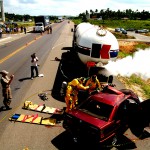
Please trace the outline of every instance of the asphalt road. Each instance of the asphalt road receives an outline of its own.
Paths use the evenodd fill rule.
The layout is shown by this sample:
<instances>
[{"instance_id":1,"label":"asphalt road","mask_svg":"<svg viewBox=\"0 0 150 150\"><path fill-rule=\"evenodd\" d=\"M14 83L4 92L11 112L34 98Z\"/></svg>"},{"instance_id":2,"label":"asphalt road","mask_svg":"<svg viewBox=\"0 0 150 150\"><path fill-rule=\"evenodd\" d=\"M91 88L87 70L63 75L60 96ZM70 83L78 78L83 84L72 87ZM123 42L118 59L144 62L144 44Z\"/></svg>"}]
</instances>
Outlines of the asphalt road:
<instances>
[{"instance_id":1,"label":"asphalt road","mask_svg":"<svg viewBox=\"0 0 150 150\"><path fill-rule=\"evenodd\" d=\"M11 104L12 110L0 112L0 145L3 145L0 149L7 150L11 149L14 150L21 150L27 147L32 150L37 150L56 149L54 145L50 142L58 135L64 131L60 123L55 127L47 127L40 125L34 125L22 123L16 123L8 121L8 119L11 115L15 113L22 114L36 114L36 112L31 112L22 109L23 104L25 100L30 100L36 103L44 103L49 106L63 108L65 105L65 103L54 99L51 95L51 90L53 86L55 79L56 73L58 68L59 62L55 61L55 57L61 58L61 53L65 51L61 51L62 47L70 46L72 36L71 29L71 25L64 22L65 23L57 24L53 25L53 34L46 34L46 33L41 36L39 33L35 34L30 34L23 37L12 42L10 42L0 46L1 60L0 65L0 69L7 69L10 73L15 75L14 81L12 83L12 91L13 99ZM34 80L30 80L30 56L34 51L39 58L39 72L44 74L44 77L34 78ZM48 95L48 100L44 102L38 97L38 94L45 91ZM51 115L43 114L39 113L39 117L41 115L44 117L48 117ZM2 95L0 95L1 99L0 106L2 106Z\"/></svg>"},{"instance_id":2,"label":"asphalt road","mask_svg":"<svg viewBox=\"0 0 150 150\"><path fill-rule=\"evenodd\" d=\"M150 37L148 36L143 35L139 33L135 33L134 31L132 32L133 31L128 31L127 34L131 36L134 36L136 38L132 40L144 42L150 42ZM131 40L130 38L129 40Z\"/></svg>"},{"instance_id":3,"label":"asphalt road","mask_svg":"<svg viewBox=\"0 0 150 150\"><path fill-rule=\"evenodd\" d=\"M149 44L150 40L150 37L149 36L145 36L145 35L139 33L135 33L135 31L127 31L127 35L132 36L136 37L134 38L136 39L119 39L117 40L131 41L135 41L144 42L148 42ZM116 30L112 28L111 28L108 29L114 31Z\"/></svg>"},{"instance_id":4,"label":"asphalt road","mask_svg":"<svg viewBox=\"0 0 150 150\"><path fill-rule=\"evenodd\" d=\"M71 28L73 27L73 23L68 24L67 21L57 24L53 24L53 34L48 34L46 33L42 35L38 33L29 33L26 35L20 34L20 38L16 37L9 42L4 40L4 41L0 43L0 69L7 69L10 73L15 75L14 81L13 81L11 86L12 88L13 100L11 104L12 110L0 112L0 150L22 150L26 148L30 150L54 150L58 149L62 150L79 149L91 149L91 147L87 147L85 143L84 144L76 145L71 141L71 135L64 130L62 126L62 122L58 123L55 127L50 127L42 125L37 125L25 123L13 122L8 121L8 118L12 116L13 113L22 114L37 114L44 117L48 117L51 115L34 112L22 109L24 101L29 100L35 103L41 104L45 103L46 105L62 109L65 105L64 101L59 98L60 83L64 80L68 80L63 76L59 76L60 72L60 61L55 61L55 57L61 58L62 54L66 54L67 50L71 49L72 45L72 35ZM118 144L117 148L126 149L139 149L148 150L150 146L149 143L149 139L144 140L140 140L132 134L129 129L124 135L122 141ZM30 56L34 51L39 58L39 71L44 74L44 77L34 78L34 80L30 80ZM38 95L38 94L42 92L47 93L48 100L44 101L41 100ZM108 146L107 143L103 149L117 149L112 147L109 142ZM114 79L114 83L116 83L118 88L124 88L116 79ZM71 67L75 74L79 72L75 66ZM0 106L2 106L2 96L0 92ZM71 71L68 71L67 76L71 74L68 73ZM104 73L109 74L106 70ZM66 68L66 70L71 69L70 68ZM72 79L75 75L71 77Z\"/></svg>"}]
</instances>

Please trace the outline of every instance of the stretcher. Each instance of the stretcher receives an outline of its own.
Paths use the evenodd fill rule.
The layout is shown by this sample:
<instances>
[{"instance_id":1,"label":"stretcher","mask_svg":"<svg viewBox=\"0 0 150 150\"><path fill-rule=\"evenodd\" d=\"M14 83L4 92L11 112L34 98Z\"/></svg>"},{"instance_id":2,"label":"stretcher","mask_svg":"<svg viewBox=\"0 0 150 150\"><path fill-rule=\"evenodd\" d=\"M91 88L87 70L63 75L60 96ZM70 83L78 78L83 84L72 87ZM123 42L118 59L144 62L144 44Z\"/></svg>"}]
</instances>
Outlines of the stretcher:
<instances>
[{"instance_id":1,"label":"stretcher","mask_svg":"<svg viewBox=\"0 0 150 150\"><path fill-rule=\"evenodd\" d=\"M49 107L44 104L33 104L33 102L29 101L25 101L24 104L23 108L22 106L23 109L35 111L43 113L52 114L62 114L63 112L63 110L61 109L56 108L52 107Z\"/></svg>"},{"instance_id":2,"label":"stretcher","mask_svg":"<svg viewBox=\"0 0 150 150\"><path fill-rule=\"evenodd\" d=\"M52 118L44 118L37 115L39 114L31 115L19 114L15 114L8 119L11 121L19 122L26 123L36 124L43 125L54 126L56 123L56 119Z\"/></svg>"}]
</instances>

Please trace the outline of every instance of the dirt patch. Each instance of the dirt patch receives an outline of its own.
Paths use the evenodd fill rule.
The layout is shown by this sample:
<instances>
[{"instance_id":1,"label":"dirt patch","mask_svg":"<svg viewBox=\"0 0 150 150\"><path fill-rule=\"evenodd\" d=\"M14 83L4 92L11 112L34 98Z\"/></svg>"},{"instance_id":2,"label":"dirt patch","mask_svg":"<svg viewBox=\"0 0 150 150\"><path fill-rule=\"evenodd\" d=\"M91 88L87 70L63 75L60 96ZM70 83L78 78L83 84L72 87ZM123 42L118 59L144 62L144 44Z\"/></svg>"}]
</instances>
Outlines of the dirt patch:
<instances>
[{"instance_id":1,"label":"dirt patch","mask_svg":"<svg viewBox=\"0 0 150 150\"><path fill-rule=\"evenodd\" d=\"M133 42L129 41L121 41L117 42L119 43L119 50L122 52L127 53L131 53L135 52L136 48L135 50L135 46L139 43L138 42L134 42L133 40Z\"/></svg>"}]
</instances>

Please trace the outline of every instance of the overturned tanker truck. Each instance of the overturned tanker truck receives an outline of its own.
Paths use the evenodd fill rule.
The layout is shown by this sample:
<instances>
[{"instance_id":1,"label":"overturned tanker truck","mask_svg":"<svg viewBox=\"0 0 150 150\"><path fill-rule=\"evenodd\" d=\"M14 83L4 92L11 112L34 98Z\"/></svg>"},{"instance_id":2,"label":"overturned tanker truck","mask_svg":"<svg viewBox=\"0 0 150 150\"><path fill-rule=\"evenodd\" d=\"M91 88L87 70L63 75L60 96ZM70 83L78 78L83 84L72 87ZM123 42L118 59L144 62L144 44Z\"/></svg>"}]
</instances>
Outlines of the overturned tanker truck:
<instances>
[{"instance_id":1,"label":"overturned tanker truck","mask_svg":"<svg viewBox=\"0 0 150 150\"><path fill-rule=\"evenodd\" d=\"M77 25L74 25L74 29L72 29L73 34L72 47L68 50L71 50L63 53L62 54L60 61L61 60L59 67L60 74L63 76L61 78L63 83L64 80L64 87L62 82L62 85L60 85L61 89L66 86L66 82L70 82L72 79L80 77L88 77L93 75L97 75L97 77L101 83L106 83L106 81L109 85L113 83L113 77L103 66L110 62L108 61L115 61L117 58L119 51L119 45L117 40L115 36L109 31L102 27L90 24L91 23L88 23L84 22ZM57 57L54 59L59 60ZM63 93L65 92L60 92ZM65 94L60 94L63 95Z\"/></svg>"},{"instance_id":2,"label":"overturned tanker truck","mask_svg":"<svg viewBox=\"0 0 150 150\"><path fill-rule=\"evenodd\" d=\"M117 40L115 36L109 31L100 26L89 24L91 23L81 23L79 24L74 26L74 28L73 40L72 45L73 49L77 54L82 63L86 65L89 69L89 71L88 75L97 74L99 79L103 81L100 82L104 82L107 81L110 83L114 82L113 81L113 76L109 73L107 71L103 66L109 63L109 61L115 61L117 58L119 50L119 45Z\"/></svg>"},{"instance_id":3,"label":"overturned tanker truck","mask_svg":"<svg viewBox=\"0 0 150 150\"><path fill-rule=\"evenodd\" d=\"M110 61L115 61L117 57L119 50L119 45L117 40L115 36L110 32L102 27L97 26L89 23L82 23L76 26L77 25L75 25L73 41L73 47L77 52L79 57L84 64L85 64L88 62L94 62L99 66L101 67L106 64Z\"/></svg>"}]
</instances>

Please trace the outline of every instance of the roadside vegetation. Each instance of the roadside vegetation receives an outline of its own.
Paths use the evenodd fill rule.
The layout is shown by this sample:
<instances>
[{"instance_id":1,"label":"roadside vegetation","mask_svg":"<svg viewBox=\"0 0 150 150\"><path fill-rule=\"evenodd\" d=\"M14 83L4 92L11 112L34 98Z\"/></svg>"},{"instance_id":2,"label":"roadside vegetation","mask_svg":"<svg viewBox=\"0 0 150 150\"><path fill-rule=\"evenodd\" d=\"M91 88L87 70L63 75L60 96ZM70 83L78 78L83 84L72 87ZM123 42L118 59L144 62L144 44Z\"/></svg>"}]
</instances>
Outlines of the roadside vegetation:
<instances>
[{"instance_id":1,"label":"roadside vegetation","mask_svg":"<svg viewBox=\"0 0 150 150\"><path fill-rule=\"evenodd\" d=\"M133 90L136 94L144 100L149 99L150 99L150 79L146 81L141 79L140 77L134 74L132 76L128 77L117 76L118 79L124 84L127 89L129 89Z\"/></svg>"},{"instance_id":2,"label":"roadside vegetation","mask_svg":"<svg viewBox=\"0 0 150 150\"><path fill-rule=\"evenodd\" d=\"M125 29L131 29L131 28L136 30L137 29L149 29L150 31L150 20L112 20L114 19L103 20L89 19L88 22L92 24L99 25L103 25L101 26L112 28L116 28L121 27ZM80 19L75 19L72 21L76 24L78 24L82 22L82 20Z\"/></svg>"},{"instance_id":3,"label":"roadside vegetation","mask_svg":"<svg viewBox=\"0 0 150 150\"><path fill-rule=\"evenodd\" d=\"M145 99L149 99L150 97L150 79L146 81L141 78L138 76L134 74L130 77L124 77L118 76L118 78L126 87L127 88L132 90L136 93L142 98ZM119 53L118 58L122 58L126 57L130 55L130 56L134 56L132 55L139 49L143 49L143 50L147 48L150 48L150 43L138 42L122 41L118 41L119 43L119 48L120 52Z\"/></svg>"},{"instance_id":4,"label":"roadside vegetation","mask_svg":"<svg viewBox=\"0 0 150 150\"><path fill-rule=\"evenodd\" d=\"M18 25L18 27L24 26L27 27L34 26L34 22L16 22Z\"/></svg>"}]
</instances>

